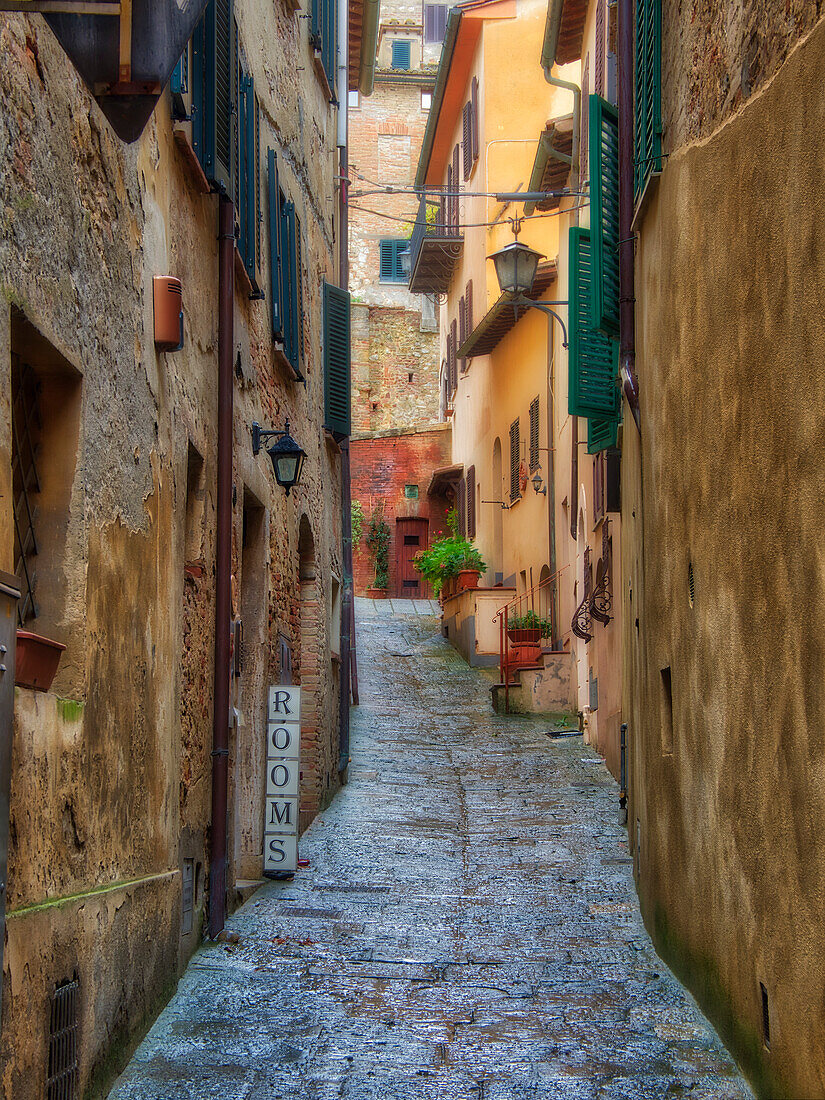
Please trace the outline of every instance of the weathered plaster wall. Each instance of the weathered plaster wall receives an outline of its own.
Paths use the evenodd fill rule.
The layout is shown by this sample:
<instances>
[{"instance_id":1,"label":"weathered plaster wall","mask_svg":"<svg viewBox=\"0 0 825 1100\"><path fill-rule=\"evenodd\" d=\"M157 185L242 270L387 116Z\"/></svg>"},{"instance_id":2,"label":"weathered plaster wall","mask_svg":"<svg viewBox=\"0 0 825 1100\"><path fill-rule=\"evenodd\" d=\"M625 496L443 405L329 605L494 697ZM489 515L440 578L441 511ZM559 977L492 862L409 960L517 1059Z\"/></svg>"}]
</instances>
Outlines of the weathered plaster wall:
<instances>
[{"instance_id":1,"label":"weathered plaster wall","mask_svg":"<svg viewBox=\"0 0 825 1100\"><path fill-rule=\"evenodd\" d=\"M821 306L825 290L825 148L817 137L824 128L825 21L821 20L739 112L711 134L672 152L641 228L637 264L638 367L642 407L641 441L625 409L624 502L626 696L630 709L631 781L630 829L643 912L660 948L723 1032L764 1096L813 1096L825 1093L822 1055L825 1031L821 978L825 936L821 916L825 899L825 769L820 738L825 716L825 656L819 622L825 599L821 533L825 519L820 472L823 436L825 328ZM770 1050L763 1043L761 982L769 1002ZM672 675L672 736L661 671ZM696 597L691 605L688 572L692 565ZM665 90L666 104L678 99L678 87Z\"/></svg>"},{"instance_id":2,"label":"weathered plaster wall","mask_svg":"<svg viewBox=\"0 0 825 1100\"><path fill-rule=\"evenodd\" d=\"M116 139L41 18L0 15L0 288L0 568L12 570L9 379L11 350L20 347L20 326L73 376L79 401L64 409L57 457L41 494L46 512L63 510L63 529L48 562L42 558L41 613L30 625L68 644L52 694L18 690L15 713L8 937L3 986L2 1091L14 1100L43 1096L49 998L56 983L77 973L81 983L81 1090L158 1001L199 940L208 878L214 629L217 369L217 199L203 194L173 138L166 96L138 142L126 147ZM314 67L306 23L285 7L236 4L243 53L254 74L262 111L261 150L278 149L281 184L302 219L305 386L290 379L270 339L268 249L262 260L266 301L250 301L240 283L236 286L233 554L237 612L246 622L244 665L234 698L243 721L231 734L228 886L261 876L265 686L279 677L278 635L293 648L294 680L302 679L298 532L302 514L311 517L319 596L307 714L313 727L319 804L337 785L338 676L329 629L331 577L340 574L340 458L323 432L322 280L335 278L335 116ZM264 457L251 456L250 423L281 427L285 416L308 455L301 484L286 498ZM158 354L153 345L152 275L170 273L182 278L186 344L179 354ZM189 857L198 866L193 933L181 935L181 865Z\"/></svg>"}]
</instances>

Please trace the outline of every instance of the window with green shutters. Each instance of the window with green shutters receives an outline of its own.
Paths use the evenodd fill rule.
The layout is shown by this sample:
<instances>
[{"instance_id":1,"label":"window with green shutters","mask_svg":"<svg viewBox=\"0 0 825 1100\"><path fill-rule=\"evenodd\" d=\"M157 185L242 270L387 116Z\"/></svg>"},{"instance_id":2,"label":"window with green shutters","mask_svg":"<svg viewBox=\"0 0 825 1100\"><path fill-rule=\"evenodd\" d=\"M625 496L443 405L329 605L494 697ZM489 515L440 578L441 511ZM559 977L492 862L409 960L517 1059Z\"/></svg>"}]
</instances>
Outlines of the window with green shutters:
<instances>
[{"instance_id":1,"label":"window with green shutters","mask_svg":"<svg viewBox=\"0 0 825 1100\"><path fill-rule=\"evenodd\" d=\"M617 446L619 418L608 419L588 418L587 454L593 455Z\"/></svg>"},{"instance_id":2,"label":"window with green shutters","mask_svg":"<svg viewBox=\"0 0 825 1100\"><path fill-rule=\"evenodd\" d=\"M236 192L234 174L236 169L233 134L233 118L236 108L237 41L234 31L233 0L210 0L192 39L192 83L193 147L208 180L231 196Z\"/></svg>"},{"instance_id":3,"label":"window with green shutters","mask_svg":"<svg viewBox=\"0 0 825 1100\"><path fill-rule=\"evenodd\" d=\"M324 328L323 332L324 346L325 428L338 437L350 436L351 427L350 402L350 296L348 292L324 281L323 288Z\"/></svg>"},{"instance_id":4,"label":"window with green shutters","mask_svg":"<svg viewBox=\"0 0 825 1100\"><path fill-rule=\"evenodd\" d=\"M335 97L335 72L337 45L337 0L312 0L311 25L311 41L322 66L333 100Z\"/></svg>"},{"instance_id":5,"label":"window with green shutters","mask_svg":"<svg viewBox=\"0 0 825 1100\"><path fill-rule=\"evenodd\" d=\"M634 192L637 202L651 174L661 172L662 163L661 134L661 0L636 0L635 96L634 115Z\"/></svg>"},{"instance_id":6,"label":"window with green shutters","mask_svg":"<svg viewBox=\"0 0 825 1100\"><path fill-rule=\"evenodd\" d=\"M407 282L408 276L404 273L400 254L408 249L410 243L408 239L384 239L379 242L379 280L385 282Z\"/></svg>"},{"instance_id":7,"label":"window with green shutters","mask_svg":"<svg viewBox=\"0 0 825 1100\"><path fill-rule=\"evenodd\" d=\"M618 176L618 112L610 103L596 95L591 95L589 105L589 136L591 167L591 204L592 296L591 315L596 328L609 335L619 335L619 215Z\"/></svg>"},{"instance_id":8,"label":"window with green shutters","mask_svg":"<svg viewBox=\"0 0 825 1100\"><path fill-rule=\"evenodd\" d=\"M394 40L391 45L391 68L397 70L409 70L411 66L411 42L408 40Z\"/></svg>"},{"instance_id":9,"label":"window with green shutters","mask_svg":"<svg viewBox=\"0 0 825 1100\"><path fill-rule=\"evenodd\" d=\"M259 267L259 225L260 221L259 172L259 113L253 78L239 68L237 176L236 194L237 198L236 216L239 224L238 247L241 258L254 290L258 290L260 280Z\"/></svg>"},{"instance_id":10,"label":"window with green shutters","mask_svg":"<svg viewBox=\"0 0 825 1100\"><path fill-rule=\"evenodd\" d=\"M593 271L590 230L573 226L569 231L569 300L568 409L570 414L599 420L618 421L621 407L618 380L618 343L596 328L592 320L592 285Z\"/></svg>"},{"instance_id":11,"label":"window with green shutters","mask_svg":"<svg viewBox=\"0 0 825 1100\"><path fill-rule=\"evenodd\" d=\"M273 337L281 344L283 355L292 368L297 380L303 380L303 331L302 264L300 236L300 224L293 202L287 201L280 186L277 156L272 148L267 153L270 263L270 281Z\"/></svg>"}]
</instances>

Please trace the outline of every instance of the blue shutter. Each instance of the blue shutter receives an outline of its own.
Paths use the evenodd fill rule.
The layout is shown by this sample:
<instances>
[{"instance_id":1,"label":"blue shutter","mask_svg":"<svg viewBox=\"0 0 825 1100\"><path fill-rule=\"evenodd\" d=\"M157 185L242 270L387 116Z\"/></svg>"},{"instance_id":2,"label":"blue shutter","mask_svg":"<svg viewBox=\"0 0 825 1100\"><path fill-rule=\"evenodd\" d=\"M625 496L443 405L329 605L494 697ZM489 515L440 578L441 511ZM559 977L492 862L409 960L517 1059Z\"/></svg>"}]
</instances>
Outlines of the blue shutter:
<instances>
[{"instance_id":1,"label":"blue shutter","mask_svg":"<svg viewBox=\"0 0 825 1100\"><path fill-rule=\"evenodd\" d=\"M652 172L661 173L661 0L636 0L635 96L634 113L634 190L636 201L640 197L648 178Z\"/></svg>"},{"instance_id":2,"label":"blue shutter","mask_svg":"<svg viewBox=\"0 0 825 1100\"><path fill-rule=\"evenodd\" d=\"M188 44L181 57L172 72L170 83L170 88L172 95L182 95L188 93L188 74L187 70L188 50Z\"/></svg>"},{"instance_id":3,"label":"blue shutter","mask_svg":"<svg viewBox=\"0 0 825 1100\"><path fill-rule=\"evenodd\" d=\"M411 45L410 41L400 40L394 40L391 45L391 68L399 70L409 70L411 66Z\"/></svg>"},{"instance_id":4,"label":"blue shutter","mask_svg":"<svg viewBox=\"0 0 825 1100\"><path fill-rule=\"evenodd\" d=\"M240 227L239 250L251 282L256 283L256 258L258 234L257 214L258 202L257 198L258 182L256 119L256 105L253 77L243 74L241 78L241 88L239 94L239 159L238 172L240 180L240 200L238 214Z\"/></svg>"},{"instance_id":5,"label":"blue shutter","mask_svg":"<svg viewBox=\"0 0 825 1100\"><path fill-rule=\"evenodd\" d=\"M299 259L294 202L283 202L281 209L282 283L283 334L284 354L298 378L303 378L300 360L300 341L301 321L299 313Z\"/></svg>"},{"instance_id":6,"label":"blue shutter","mask_svg":"<svg viewBox=\"0 0 825 1100\"><path fill-rule=\"evenodd\" d=\"M249 271L247 260L249 253L249 226L247 211L250 187L249 170L250 152L247 123L250 107L249 94L253 80L240 68L239 72L238 105L236 196L237 205L236 216L239 224L238 249L246 270Z\"/></svg>"},{"instance_id":7,"label":"blue shutter","mask_svg":"<svg viewBox=\"0 0 825 1100\"><path fill-rule=\"evenodd\" d=\"M618 419L621 400L618 385L618 343L597 330L592 323L592 271L590 231L579 227L569 229L569 344L568 357L568 410L571 415L609 419Z\"/></svg>"},{"instance_id":8,"label":"blue shutter","mask_svg":"<svg viewBox=\"0 0 825 1100\"><path fill-rule=\"evenodd\" d=\"M591 166L591 238L593 271L591 316L595 327L610 335L619 335L619 218L618 171L618 111L600 96L591 95L589 107L589 139Z\"/></svg>"},{"instance_id":9,"label":"blue shutter","mask_svg":"<svg viewBox=\"0 0 825 1100\"><path fill-rule=\"evenodd\" d=\"M204 16L193 37L193 147L208 180L232 195L235 164L232 119L235 102L236 43L234 32L233 0L209 0Z\"/></svg>"},{"instance_id":10,"label":"blue shutter","mask_svg":"<svg viewBox=\"0 0 825 1100\"><path fill-rule=\"evenodd\" d=\"M350 377L350 297L349 293L324 281L323 295L324 315L324 349L325 427L337 436L349 436L351 430Z\"/></svg>"},{"instance_id":11,"label":"blue shutter","mask_svg":"<svg viewBox=\"0 0 825 1100\"><path fill-rule=\"evenodd\" d=\"M269 226L270 256L270 279L272 302L272 329L273 337L280 340L283 336L282 299L282 276L281 217L279 184L276 154L273 149L268 149Z\"/></svg>"}]
</instances>

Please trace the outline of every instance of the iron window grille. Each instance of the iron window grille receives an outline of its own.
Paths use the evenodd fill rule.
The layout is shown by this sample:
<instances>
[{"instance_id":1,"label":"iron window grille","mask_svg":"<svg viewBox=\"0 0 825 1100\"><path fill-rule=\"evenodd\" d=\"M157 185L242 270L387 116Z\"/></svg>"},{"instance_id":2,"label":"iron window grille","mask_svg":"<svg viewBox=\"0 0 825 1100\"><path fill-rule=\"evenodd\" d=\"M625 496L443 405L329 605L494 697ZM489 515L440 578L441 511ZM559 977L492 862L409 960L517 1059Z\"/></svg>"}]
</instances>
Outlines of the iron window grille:
<instances>
[{"instance_id":1,"label":"iron window grille","mask_svg":"<svg viewBox=\"0 0 825 1100\"><path fill-rule=\"evenodd\" d=\"M48 1069L46 1087L46 1100L75 1100L78 1070L78 1053L79 981L76 977L57 986L51 998L48 1055Z\"/></svg>"},{"instance_id":2,"label":"iron window grille","mask_svg":"<svg viewBox=\"0 0 825 1100\"><path fill-rule=\"evenodd\" d=\"M38 404L39 383L32 368L13 353L11 357L12 373L12 468L15 572L21 583L21 598L18 604L18 622L21 627L28 620L36 617L38 612L35 596L36 575L33 560L39 552L35 526L37 507L31 496L40 492L40 482L37 466L41 425Z\"/></svg>"}]
</instances>

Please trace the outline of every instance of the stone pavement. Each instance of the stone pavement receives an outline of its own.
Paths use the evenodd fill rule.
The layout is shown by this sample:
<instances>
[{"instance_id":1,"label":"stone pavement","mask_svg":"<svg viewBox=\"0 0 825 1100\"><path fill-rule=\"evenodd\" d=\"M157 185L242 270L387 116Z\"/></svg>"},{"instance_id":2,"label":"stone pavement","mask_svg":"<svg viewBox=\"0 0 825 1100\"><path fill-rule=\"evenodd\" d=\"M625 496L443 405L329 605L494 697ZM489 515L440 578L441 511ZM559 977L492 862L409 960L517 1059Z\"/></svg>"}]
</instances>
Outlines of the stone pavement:
<instances>
[{"instance_id":1,"label":"stone pavement","mask_svg":"<svg viewBox=\"0 0 825 1100\"><path fill-rule=\"evenodd\" d=\"M440 636L438 622L419 607L404 617L364 602L359 608L361 706L353 711L350 783L302 838L301 851L311 864L291 881L269 883L228 921L240 942L205 947L194 957L177 991L111 1093L116 1100L155 1098L415 1100L583 1100L591 1098L744 1098L752 1095L705 1019L655 953L640 919L624 832L617 824L618 789L606 769L579 737L551 740L541 720L497 717L491 712L487 679L467 666Z\"/></svg>"}]
</instances>

